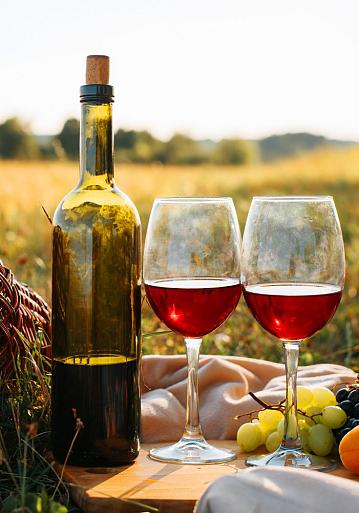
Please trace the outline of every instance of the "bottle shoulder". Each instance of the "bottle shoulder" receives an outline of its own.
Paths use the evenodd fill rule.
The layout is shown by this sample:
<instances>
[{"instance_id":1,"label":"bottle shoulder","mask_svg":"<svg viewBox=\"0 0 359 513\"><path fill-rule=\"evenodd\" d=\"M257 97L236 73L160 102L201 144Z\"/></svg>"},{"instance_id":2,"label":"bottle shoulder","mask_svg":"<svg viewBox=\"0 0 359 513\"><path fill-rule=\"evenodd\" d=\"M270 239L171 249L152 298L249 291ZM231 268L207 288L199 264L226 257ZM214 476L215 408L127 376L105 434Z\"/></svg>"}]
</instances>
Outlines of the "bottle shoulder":
<instances>
[{"instance_id":1,"label":"bottle shoulder","mask_svg":"<svg viewBox=\"0 0 359 513\"><path fill-rule=\"evenodd\" d=\"M121 218L122 222L128 222L139 227L141 224L139 214L132 200L115 185L107 188L87 188L77 187L68 193L60 202L55 211L53 218L53 226L59 226L68 225L80 220L81 217L91 223L102 218L116 222Z\"/></svg>"}]
</instances>

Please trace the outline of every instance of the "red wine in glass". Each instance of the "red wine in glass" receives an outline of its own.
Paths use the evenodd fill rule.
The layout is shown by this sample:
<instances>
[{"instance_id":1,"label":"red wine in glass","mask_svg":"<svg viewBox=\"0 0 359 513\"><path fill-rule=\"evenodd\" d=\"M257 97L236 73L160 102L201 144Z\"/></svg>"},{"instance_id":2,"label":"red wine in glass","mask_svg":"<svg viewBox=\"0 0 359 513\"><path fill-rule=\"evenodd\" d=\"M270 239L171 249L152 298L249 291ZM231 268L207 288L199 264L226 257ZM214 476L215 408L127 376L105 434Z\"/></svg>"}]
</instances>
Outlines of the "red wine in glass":
<instances>
[{"instance_id":1,"label":"red wine in glass","mask_svg":"<svg viewBox=\"0 0 359 513\"><path fill-rule=\"evenodd\" d=\"M244 296L247 304L255 318L264 329L282 340L302 340L309 337L322 328L333 316L341 299L342 291L338 285L302 283L295 284L275 283L268 284L257 284L244 287Z\"/></svg>"},{"instance_id":2,"label":"red wine in glass","mask_svg":"<svg viewBox=\"0 0 359 513\"><path fill-rule=\"evenodd\" d=\"M238 279L230 278L223 278L219 279L213 278L180 279L176 278L150 281L145 284L146 293L149 301L156 315L165 323L167 327L185 337L194 338L200 338L214 330L223 323L235 308L240 298L242 287Z\"/></svg>"},{"instance_id":3,"label":"red wine in glass","mask_svg":"<svg viewBox=\"0 0 359 513\"><path fill-rule=\"evenodd\" d=\"M149 220L144 251L143 277L148 300L158 318L162 321L173 331L183 336L185 340L188 372L186 400L186 411L184 432L179 441L168 446L151 448L149 455L153 460L169 463L196 464L224 463L236 459L236 454L231 450L213 446L205 440L201 427L199 411L198 378L199 355L202 337L210 333L223 323L235 308L240 297L242 289L239 278L241 274L240 259L241 240L237 217L232 198L159 198L155 200Z\"/></svg>"}]
</instances>

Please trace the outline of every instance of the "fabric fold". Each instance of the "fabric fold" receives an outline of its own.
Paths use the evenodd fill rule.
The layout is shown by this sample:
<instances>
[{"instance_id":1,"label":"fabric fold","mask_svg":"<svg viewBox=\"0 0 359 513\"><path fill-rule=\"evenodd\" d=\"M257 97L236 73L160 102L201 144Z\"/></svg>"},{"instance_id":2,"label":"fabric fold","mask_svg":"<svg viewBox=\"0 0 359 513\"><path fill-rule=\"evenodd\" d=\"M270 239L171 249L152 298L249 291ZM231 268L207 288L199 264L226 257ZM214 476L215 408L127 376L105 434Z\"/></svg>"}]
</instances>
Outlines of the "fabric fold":
<instances>
[{"instance_id":1,"label":"fabric fold","mask_svg":"<svg viewBox=\"0 0 359 513\"><path fill-rule=\"evenodd\" d=\"M341 511L348 513L357 513L359 501L359 486L358 482L310 470L285 468L265 467L242 470L239 474L222 477L214 481L203 494L195 509L195 513L276 513L280 512L291 513L337 513Z\"/></svg>"},{"instance_id":2,"label":"fabric fold","mask_svg":"<svg viewBox=\"0 0 359 513\"><path fill-rule=\"evenodd\" d=\"M261 408L248 394L249 391L255 392L264 402L273 403L282 400L285 394L285 384L284 365L262 360L231 356L201 356L199 363L199 384L201 425L206 439L234 439L239 426L248 420L245 416L238 421L234 420L234 416ZM185 355L165 356L150 355L142 358L142 442L149 443L175 441L182 435L185 421L187 374L187 361ZM331 386L341 383L352 383L357 376L354 372L340 365L320 364L298 368L298 383L307 386Z\"/></svg>"}]
</instances>

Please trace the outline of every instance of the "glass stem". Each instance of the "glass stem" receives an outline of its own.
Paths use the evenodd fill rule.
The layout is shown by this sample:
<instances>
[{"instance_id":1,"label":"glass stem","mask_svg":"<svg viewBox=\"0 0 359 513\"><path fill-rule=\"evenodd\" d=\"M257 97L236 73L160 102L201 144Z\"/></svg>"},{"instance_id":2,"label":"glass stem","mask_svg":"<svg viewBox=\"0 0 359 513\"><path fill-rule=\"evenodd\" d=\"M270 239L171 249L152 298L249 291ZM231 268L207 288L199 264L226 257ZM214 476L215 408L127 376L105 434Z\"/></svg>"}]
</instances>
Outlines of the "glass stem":
<instances>
[{"instance_id":1,"label":"glass stem","mask_svg":"<svg viewBox=\"0 0 359 513\"><path fill-rule=\"evenodd\" d=\"M280 449L290 450L291 449L297 450L301 449L301 442L298 429L297 410L297 373L299 353L300 341L295 341L293 342L283 342L285 359L286 381L286 398L285 411L284 434Z\"/></svg>"},{"instance_id":2,"label":"glass stem","mask_svg":"<svg viewBox=\"0 0 359 513\"><path fill-rule=\"evenodd\" d=\"M203 438L199 417L199 407L198 384L198 371L199 351L202 340L200 339L196 339L186 338L185 340L187 353L188 373L187 396L186 422L183 437L184 438L196 439Z\"/></svg>"}]
</instances>

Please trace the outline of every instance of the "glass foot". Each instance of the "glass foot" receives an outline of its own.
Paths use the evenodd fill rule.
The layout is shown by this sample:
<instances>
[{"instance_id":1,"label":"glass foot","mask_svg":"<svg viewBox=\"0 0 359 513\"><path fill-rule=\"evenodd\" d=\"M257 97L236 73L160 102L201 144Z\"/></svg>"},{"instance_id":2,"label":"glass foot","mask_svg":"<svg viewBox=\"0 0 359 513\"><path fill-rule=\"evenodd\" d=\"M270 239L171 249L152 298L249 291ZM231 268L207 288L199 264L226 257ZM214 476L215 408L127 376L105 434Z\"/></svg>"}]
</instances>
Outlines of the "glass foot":
<instances>
[{"instance_id":1,"label":"glass foot","mask_svg":"<svg viewBox=\"0 0 359 513\"><path fill-rule=\"evenodd\" d=\"M195 439L189 439L183 438L175 444L158 448L151 449L149 454L151 459L162 462L189 464L212 464L226 462L236 459L236 454L232 451L227 449L217 448L207 443L203 438Z\"/></svg>"},{"instance_id":2,"label":"glass foot","mask_svg":"<svg viewBox=\"0 0 359 513\"><path fill-rule=\"evenodd\" d=\"M270 466L302 468L321 471L327 471L335 469L337 466L337 460L334 458L326 457L322 457L306 453L300 450L291 450L280 448L273 453L264 455L254 456L247 458L245 462L247 466Z\"/></svg>"}]
</instances>

